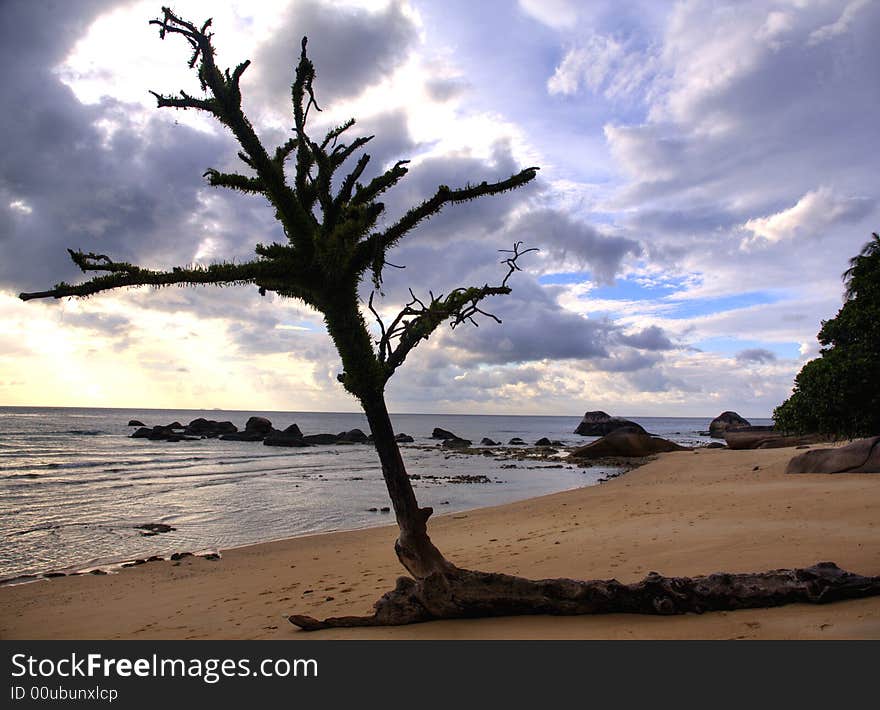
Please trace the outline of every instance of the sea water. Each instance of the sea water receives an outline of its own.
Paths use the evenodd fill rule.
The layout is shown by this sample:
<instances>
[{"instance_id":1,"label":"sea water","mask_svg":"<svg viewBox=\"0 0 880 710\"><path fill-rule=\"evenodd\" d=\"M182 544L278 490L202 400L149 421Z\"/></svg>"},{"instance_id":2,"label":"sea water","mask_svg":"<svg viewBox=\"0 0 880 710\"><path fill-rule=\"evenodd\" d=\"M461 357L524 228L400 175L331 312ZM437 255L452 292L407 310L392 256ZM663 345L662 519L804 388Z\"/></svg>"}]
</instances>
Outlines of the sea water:
<instances>
[{"instance_id":1,"label":"sea water","mask_svg":"<svg viewBox=\"0 0 880 710\"><path fill-rule=\"evenodd\" d=\"M207 439L174 443L130 438L129 419L138 419L148 426L200 418L231 421L241 429L250 416L265 416L280 430L295 422L304 433L337 433L355 428L370 432L363 414L339 413L0 407L0 578L73 569L182 551L203 552L317 532L393 523L393 514L379 512L390 504L374 449L368 445L337 445L279 449L256 443ZM430 435L437 426L478 443L484 436L505 443L516 436L531 444L543 436L570 446L592 440L573 434L579 416L526 416L399 414L392 417L396 432L412 435L416 443L400 447L409 472L423 477L412 482L420 504L432 506L440 514L494 505L594 484L612 470L605 468L552 467L545 461L512 461L482 456L462 455L440 449ZM699 433L707 428L711 418L632 418L649 431L689 446L710 441ZM135 526L160 522L176 528L170 532L145 537ZM487 483L459 483L457 476L480 474L489 478Z\"/></svg>"}]
</instances>

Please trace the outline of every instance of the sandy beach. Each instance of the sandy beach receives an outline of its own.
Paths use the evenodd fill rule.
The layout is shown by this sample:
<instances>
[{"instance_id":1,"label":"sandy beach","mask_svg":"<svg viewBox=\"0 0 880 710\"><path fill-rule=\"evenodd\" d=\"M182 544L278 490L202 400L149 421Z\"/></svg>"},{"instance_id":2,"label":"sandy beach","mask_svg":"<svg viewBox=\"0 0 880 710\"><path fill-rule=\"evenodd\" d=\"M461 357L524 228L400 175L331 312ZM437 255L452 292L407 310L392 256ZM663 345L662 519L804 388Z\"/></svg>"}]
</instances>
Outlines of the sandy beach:
<instances>
[{"instance_id":1,"label":"sandy beach","mask_svg":"<svg viewBox=\"0 0 880 710\"><path fill-rule=\"evenodd\" d=\"M847 639L880 638L880 597L823 605L793 605L780 608L666 617L620 615L569 617L522 617L434 622L403 627L300 632L285 620L290 613L324 616L367 612L403 571L393 554L394 526L311 536L227 550L218 562L197 558L150 563L105 576L77 576L0 588L0 637L7 639L442 639ZM663 454L657 460L604 484L492 508L436 517L431 524L432 537L447 557L460 566L533 577L615 578L629 583L653 570L666 575L691 576L719 571L747 572L833 561L845 569L867 575L880 575L880 475L784 475L784 469L795 450L703 450Z\"/></svg>"}]
</instances>

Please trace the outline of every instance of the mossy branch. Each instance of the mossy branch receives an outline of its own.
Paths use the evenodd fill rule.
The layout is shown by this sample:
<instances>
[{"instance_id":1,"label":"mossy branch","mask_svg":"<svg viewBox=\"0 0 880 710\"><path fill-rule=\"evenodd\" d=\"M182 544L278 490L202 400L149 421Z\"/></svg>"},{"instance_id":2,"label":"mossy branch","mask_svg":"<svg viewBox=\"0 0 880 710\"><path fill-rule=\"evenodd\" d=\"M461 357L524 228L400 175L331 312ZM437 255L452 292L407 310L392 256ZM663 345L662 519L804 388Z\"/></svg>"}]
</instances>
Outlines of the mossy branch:
<instances>
[{"instance_id":1,"label":"mossy branch","mask_svg":"<svg viewBox=\"0 0 880 710\"><path fill-rule=\"evenodd\" d=\"M46 291L19 294L19 298L24 301L43 298L86 297L100 292L124 287L184 285L238 285L261 282L265 277L271 277L265 262L257 261L239 264L221 263L206 266L176 267L168 271L162 271L147 269L124 262L113 262L107 256L68 250L73 260L84 272L93 271L108 272L74 286L63 282Z\"/></svg>"}]
</instances>

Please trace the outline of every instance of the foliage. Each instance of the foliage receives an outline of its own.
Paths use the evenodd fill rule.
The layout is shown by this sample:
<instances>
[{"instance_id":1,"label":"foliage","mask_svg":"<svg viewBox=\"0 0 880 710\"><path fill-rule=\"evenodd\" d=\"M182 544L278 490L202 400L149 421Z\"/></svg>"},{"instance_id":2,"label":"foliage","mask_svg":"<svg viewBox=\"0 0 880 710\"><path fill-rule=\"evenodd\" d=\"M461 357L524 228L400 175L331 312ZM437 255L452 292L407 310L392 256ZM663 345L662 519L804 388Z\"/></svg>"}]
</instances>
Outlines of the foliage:
<instances>
[{"instance_id":1,"label":"foliage","mask_svg":"<svg viewBox=\"0 0 880 710\"><path fill-rule=\"evenodd\" d=\"M799 433L815 432L840 437L854 437L880 434L880 319L880 236L874 232L871 239L850 263L850 268L843 274L846 287L844 304L833 319L824 322L817 337L821 346L820 357L806 363L796 378L792 396L774 410L774 419L779 429Z\"/></svg>"}]
</instances>

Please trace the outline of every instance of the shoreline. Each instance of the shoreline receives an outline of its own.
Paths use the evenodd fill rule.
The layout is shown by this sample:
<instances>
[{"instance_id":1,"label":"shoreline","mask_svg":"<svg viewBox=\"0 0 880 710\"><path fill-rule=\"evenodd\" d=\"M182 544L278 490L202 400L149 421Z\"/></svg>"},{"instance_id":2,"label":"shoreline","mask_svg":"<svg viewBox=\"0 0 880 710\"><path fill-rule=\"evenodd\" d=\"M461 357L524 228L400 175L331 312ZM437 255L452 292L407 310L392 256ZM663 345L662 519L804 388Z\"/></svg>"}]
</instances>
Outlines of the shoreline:
<instances>
[{"instance_id":1,"label":"shoreline","mask_svg":"<svg viewBox=\"0 0 880 710\"><path fill-rule=\"evenodd\" d=\"M784 468L794 449L704 450L666 454L603 485L588 486L496 506L435 516L430 525L431 536L449 558L460 566L539 578L570 577L636 581L652 570L677 576L808 566L827 559L860 574L880 575L880 522L873 513L880 507L880 477L855 474L785 476ZM51 579L49 584L0 587L0 638L290 638L880 638L880 598L677 617L614 615L603 617L521 617L433 622L404 627L299 632L285 620L291 612L320 616L365 613L403 572L393 553L395 525L317 534L230 548L216 561L191 557L122 569L118 574Z\"/></svg>"}]
</instances>

